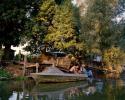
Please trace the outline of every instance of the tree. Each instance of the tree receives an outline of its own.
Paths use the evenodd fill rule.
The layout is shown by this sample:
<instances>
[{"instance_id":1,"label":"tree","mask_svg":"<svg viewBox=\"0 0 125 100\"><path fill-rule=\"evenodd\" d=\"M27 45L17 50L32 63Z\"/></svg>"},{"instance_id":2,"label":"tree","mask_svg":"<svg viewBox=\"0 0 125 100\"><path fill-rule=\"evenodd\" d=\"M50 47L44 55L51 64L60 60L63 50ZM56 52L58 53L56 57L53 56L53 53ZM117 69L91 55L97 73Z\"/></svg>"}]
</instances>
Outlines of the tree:
<instances>
[{"instance_id":1,"label":"tree","mask_svg":"<svg viewBox=\"0 0 125 100\"><path fill-rule=\"evenodd\" d=\"M33 25L31 25L31 32L29 40L29 45L27 48L27 50L29 50L33 53L40 52L40 51L42 47L46 47L46 45L50 45L48 46L50 47L55 50L55 49L62 50L69 50L68 48L72 49L73 47L73 50L76 45L78 35L79 27L78 23L74 16L74 10L77 11L78 11L77 8L73 7L71 1L59 0L61 1L47 0L46 0L42 2L39 5L38 10L39 8L37 15L31 18ZM77 48L79 47L77 44ZM78 19L78 16L77 17Z\"/></svg>"},{"instance_id":2,"label":"tree","mask_svg":"<svg viewBox=\"0 0 125 100\"><path fill-rule=\"evenodd\" d=\"M9 55L11 51L11 45L16 46L20 43L21 37L21 36L25 35L23 33L25 29L25 23L27 19L27 15L26 15L29 10L34 3L32 3L36 1L34 0L29 0L31 1L27 0L1 0L0 7L0 15L1 13L0 20L0 47L1 45L5 46L4 52L4 56L3 58L7 60L7 59L9 60L10 55Z\"/></svg>"},{"instance_id":3,"label":"tree","mask_svg":"<svg viewBox=\"0 0 125 100\"><path fill-rule=\"evenodd\" d=\"M121 19L119 23L125 23L124 13L125 9L125 1L123 0L119 0L118 5L116 9L115 16L115 17L119 18L117 17L122 17L119 19Z\"/></svg>"},{"instance_id":4,"label":"tree","mask_svg":"<svg viewBox=\"0 0 125 100\"><path fill-rule=\"evenodd\" d=\"M118 44L120 47L121 48L125 51L125 46L124 48L125 42L125 20L124 16L125 6L125 0L119 0L119 2L117 6L117 8L115 12L115 16L114 17L115 23L114 23L116 27L115 26L115 31L116 29L118 34L119 32L119 36L118 40L119 40ZM118 20L117 21L117 19L118 19Z\"/></svg>"},{"instance_id":5,"label":"tree","mask_svg":"<svg viewBox=\"0 0 125 100\"><path fill-rule=\"evenodd\" d=\"M44 0L40 2L38 6L38 11L35 16L31 16L30 21L30 22L31 23L27 24L27 28L29 35L28 33L28 38L29 44L26 48L26 50L31 51L31 53L36 53L40 52L41 47L44 46L45 46L46 43L45 43L44 39L48 32L48 27L52 25L52 21L55 11L55 6L56 4L54 0Z\"/></svg>"},{"instance_id":6,"label":"tree","mask_svg":"<svg viewBox=\"0 0 125 100\"><path fill-rule=\"evenodd\" d=\"M119 50L121 49L118 47L112 47L104 51L104 57L103 61L105 62L108 67L111 66L112 66L112 69L116 69L119 74L122 70L121 66L120 65L124 62L125 54L123 50Z\"/></svg>"},{"instance_id":7,"label":"tree","mask_svg":"<svg viewBox=\"0 0 125 100\"><path fill-rule=\"evenodd\" d=\"M112 0L114 1L108 0L109 1L105 0L93 0L88 6L87 11L84 16L83 15L81 19L82 21L82 26L83 26L81 30L82 34L83 43L86 44L86 52L91 53L102 54L105 49L110 48L113 44L114 46L114 35L113 24L112 19L114 14L115 8L117 4L117 0Z\"/></svg>"},{"instance_id":8,"label":"tree","mask_svg":"<svg viewBox=\"0 0 125 100\"><path fill-rule=\"evenodd\" d=\"M53 47L58 49L59 50L63 50L68 51L72 48L73 50L73 48L77 48L78 44L77 46L78 32L79 30L77 25L78 25L76 21L75 20L73 8L73 5L70 0L69 1L64 0L62 4L61 2L61 5L56 5L55 8L55 13L53 17L52 24L49 28L48 30L48 34L46 35L44 40L50 44L54 46Z\"/></svg>"},{"instance_id":9,"label":"tree","mask_svg":"<svg viewBox=\"0 0 125 100\"><path fill-rule=\"evenodd\" d=\"M60 5L64 0L55 0L56 4Z\"/></svg>"}]
</instances>

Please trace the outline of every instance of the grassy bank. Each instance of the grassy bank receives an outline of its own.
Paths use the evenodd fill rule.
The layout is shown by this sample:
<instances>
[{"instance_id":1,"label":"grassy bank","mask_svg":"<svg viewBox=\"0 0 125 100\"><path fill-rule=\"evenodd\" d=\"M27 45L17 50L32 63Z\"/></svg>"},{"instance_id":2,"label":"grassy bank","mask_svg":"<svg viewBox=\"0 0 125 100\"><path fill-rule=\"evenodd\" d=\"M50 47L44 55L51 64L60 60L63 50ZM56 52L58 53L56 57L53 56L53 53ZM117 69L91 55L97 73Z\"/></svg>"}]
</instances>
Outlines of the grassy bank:
<instances>
[{"instance_id":1,"label":"grassy bank","mask_svg":"<svg viewBox=\"0 0 125 100\"><path fill-rule=\"evenodd\" d=\"M19 76L15 77L7 71L3 69L0 69L0 80L10 80L10 79L18 81L24 80L28 79L24 76Z\"/></svg>"}]
</instances>

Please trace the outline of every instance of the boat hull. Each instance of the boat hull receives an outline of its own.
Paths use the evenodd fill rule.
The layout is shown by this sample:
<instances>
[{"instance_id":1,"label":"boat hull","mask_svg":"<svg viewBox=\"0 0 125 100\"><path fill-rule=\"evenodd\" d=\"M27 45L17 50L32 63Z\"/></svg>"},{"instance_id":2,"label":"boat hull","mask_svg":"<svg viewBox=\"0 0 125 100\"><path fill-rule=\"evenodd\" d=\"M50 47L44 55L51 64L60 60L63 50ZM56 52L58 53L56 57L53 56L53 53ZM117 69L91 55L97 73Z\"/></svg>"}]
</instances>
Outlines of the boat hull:
<instances>
[{"instance_id":1,"label":"boat hull","mask_svg":"<svg viewBox=\"0 0 125 100\"><path fill-rule=\"evenodd\" d=\"M87 77L87 75L83 74L49 74L35 73L31 73L31 77L38 83L59 83L68 82L81 81L86 79Z\"/></svg>"}]
</instances>

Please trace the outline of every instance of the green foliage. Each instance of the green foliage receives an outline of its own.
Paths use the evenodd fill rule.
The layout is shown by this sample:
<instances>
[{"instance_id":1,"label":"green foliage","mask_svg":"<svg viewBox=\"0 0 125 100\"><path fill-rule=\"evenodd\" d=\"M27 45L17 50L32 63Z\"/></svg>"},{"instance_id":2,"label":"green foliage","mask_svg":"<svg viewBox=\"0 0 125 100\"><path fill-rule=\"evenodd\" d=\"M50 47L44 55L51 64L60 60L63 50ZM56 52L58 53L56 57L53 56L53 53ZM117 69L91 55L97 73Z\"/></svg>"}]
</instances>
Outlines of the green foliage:
<instances>
[{"instance_id":1,"label":"green foliage","mask_svg":"<svg viewBox=\"0 0 125 100\"><path fill-rule=\"evenodd\" d=\"M64 0L55 0L56 4L61 5L59 4L63 3Z\"/></svg>"},{"instance_id":2,"label":"green foliage","mask_svg":"<svg viewBox=\"0 0 125 100\"><path fill-rule=\"evenodd\" d=\"M30 28L26 28L28 29L32 29L30 31L29 38L29 42L30 40L29 45L30 46L27 46L26 50L33 52L31 53L35 53L39 52L40 47L39 49L39 47L45 43L43 39L45 38L45 36L48 32L48 28L51 24L55 10L55 4L54 0L45 0L41 2L40 2L38 6L38 11L36 15L34 16L32 16L30 22L31 20Z\"/></svg>"},{"instance_id":3,"label":"green foliage","mask_svg":"<svg viewBox=\"0 0 125 100\"><path fill-rule=\"evenodd\" d=\"M75 39L79 38L77 36L78 33L76 28L78 28L78 26L76 24L73 10L73 6L71 2L72 1L65 1L60 5L56 5L55 8L55 13L53 17L52 23L52 27L51 25L48 30L48 34L45 37L45 41L53 45L53 47L58 49L60 50L64 50L69 51L67 50L71 47L76 47L77 43L77 40Z\"/></svg>"},{"instance_id":4,"label":"green foliage","mask_svg":"<svg viewBox=\"0 0 125 100\"><path fill-rule=\"evenodd\" d=\"M20 42L22 37L27 35L25 31L25 27L28 20L28 16L30 16L30 12L34 10L35 2L37 0L1 0L0 3L0 15L1 13L0 20L0 47L1 45L5 46L4 53L3 57L1 57L5 60L13 60L11 59L10 58L11 53L10 55L11 49L10 51L11 45L16 46L18 46Z\"/></svg>"},{"instance_id":5,"label":"green foliage","mask_svg":"<svg viewBox=\"0 0 125 100\"><path fill-rule=\"evenodd\" d=\"M17 0L2 0L0 6L0 14L1 12L0 21L0 44L7 45L5 44L14 45L18 45L20 40L20 38L19 38L23 30L24 23L26 18L25 13L26 15L26 11L25 11L26 9L24 3L25 2L17 2Z\"/></svg>"},{"instance_id":6,"label":"green foliage","mask_svg":"<svg viewBox=\"0 0 125 100\"><path fill-rule=\"evenodd\" d=\"M119 39L118 37L119 42L120 43L118 43L120 47L124 50L125 50L125 24L117 24L117 30L118 32L116 33L119 33Z\"/></svg>"},{"instance_id":7,"label":"green foliage","mask_svg":"<svg viewBox=\"0 0 125 100\"><path fill-rule=\"evenodd\" d=\"M27 61L29 62L33 62L33 57L30 55L27 56Z\"/></svg>"},{"instance_id":8,"label":"green foliage","mask_svg":"<svg viewBox=\"0 0 125 100\"><path fill-rule=\"evenodd\" d=\"M76 18L74 11L78 11L79 10L74 7L73 6L70 0L69 1L65 1L61 0L59 2L52 0L46 0L39 3L39 9L37 15L31 18L33 20L31 20L33 24L31 26L31 33L29 37L30 43L29 41L29 45L26 49L31 51L33 53L37 53L41 50L41 46L48 44L54 49L63 50L69 51L69 47L71 49L75 48L80 49L82 48L82 44L78 44L78 35L80 26L77 21ZM62 3L59 3L60 2ZM78 16L78 13L77 14Z\"/></svg>"},{"instance_id":9,"label":"green foliage","mask_svg":"<svg viewBox=\"0 0 125 100\"><path fill-rule=\"evenodd\" d=\"M19 76L15 78L16 81L20 81L27 80L27 77L21 76Z\"/></svg>"},{"instance_id":10,"label":"green foliage","mask_svg":"<svg viewBox=\"0 0 125 100\"><path fill-rule=\"evenodd\" d=\"M12 75L10 73L3 69L0 69L0 79L1 77L6 78L12 78Z\"/></svg>"},{"instance_id":11,"label":"green foliage","mask_svg":"<svg viewBox=\"0 0 125 100\"><path fill-rule=\"evenodd\" d=\"M12 96L12 90L10 90L8 85L9 83L9 81L1 81L0 84L1 88L0 89L0 96L2 100L8 100L9 97Z\"/></svg>"},{"instance_id":12,"label":"green foliage","mask_svg":"<svg viewBox=\"0 0 125 100\"><path fill-rule=\"evenodd\" d=\"M125 52L118 47L111 47L111 48L104 51L103 60L107 66L111 66L115 69L119 71L121 71L121 67L120 67L124 62L125 56Z\"/></svg>"},{"instance_id":13,"label":"green foliage","mask_svg":"<svg viewBox=\"0 0 125 100\"><path fill-rule=\"evenodd\" d=\"M117 33L116 28L113 24L112 19L115 11L116 5L117 7L118 0L112 0L114 1L108 0L91 0L91 3L89 0L88 3L89 3L87 8L85 9L87 10L85 14L81 16L81 22L82 26L81 31L81 39L85 45L85 49L84 50L89 54L103 54L103 52L107 49L111 48L112 46L117 44L119 40L117 39L119 36L118 31Z\"/></svg>"},{"instance_id":14,"label":"green foliage","mask_svg":"<svg viewBox=\"0 0 125 100\"><path fill-rule=\"evenodd\" d=\"M14 58L15 61L20 61L20 57L21 58L19 54L17 54Z\"/></svg>"}]
</instances>

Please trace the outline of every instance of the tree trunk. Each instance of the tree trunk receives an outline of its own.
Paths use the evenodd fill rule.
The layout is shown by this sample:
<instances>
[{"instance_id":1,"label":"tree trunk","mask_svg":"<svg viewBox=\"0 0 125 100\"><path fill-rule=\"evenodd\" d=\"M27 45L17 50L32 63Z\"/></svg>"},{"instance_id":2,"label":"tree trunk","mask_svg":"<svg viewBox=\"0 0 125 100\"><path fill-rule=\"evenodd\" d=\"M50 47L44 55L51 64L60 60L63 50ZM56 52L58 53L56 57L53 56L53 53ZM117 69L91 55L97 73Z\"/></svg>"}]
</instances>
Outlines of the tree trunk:
<instances>
[{"instance_id":1,"label":"tree trunk","mask_svg":"<svg viewBox=\"0 0 125 100\"><path fill-rule=\"evenodd\" d=\"M3 60L8 61L13 60L14 56L14 50L11 50L11 45L10 44L6 44L4 49L4 53L2 59Z\"/></svg>"}]
</instances>

